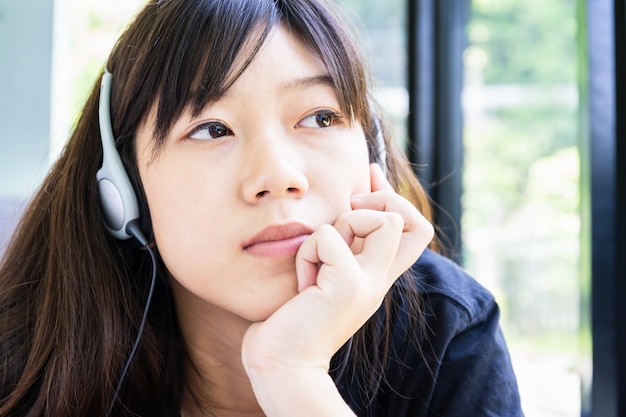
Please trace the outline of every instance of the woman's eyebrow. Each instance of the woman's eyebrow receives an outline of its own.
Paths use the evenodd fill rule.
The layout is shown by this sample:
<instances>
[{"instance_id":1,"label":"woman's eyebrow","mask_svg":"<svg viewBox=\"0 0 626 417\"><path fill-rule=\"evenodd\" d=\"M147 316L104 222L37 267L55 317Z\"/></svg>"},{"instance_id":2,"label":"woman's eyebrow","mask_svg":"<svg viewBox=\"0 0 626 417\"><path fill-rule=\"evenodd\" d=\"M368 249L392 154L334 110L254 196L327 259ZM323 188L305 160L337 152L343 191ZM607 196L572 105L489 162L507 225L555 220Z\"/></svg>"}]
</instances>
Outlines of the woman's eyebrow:
<instances>
[{"instance_id":1,"label":"woman's eyebrow","mask_svg":"<svg viewBox=\"0 0 626 417\"><path fill-rule=\"evenodd\" d=\"M319 86L335 88L334 82L330 76L326 74L320 75L307 77L295 78L286 82L281 85L280 89L285 91L290 90L302 90L310 88Z\"/></svg>"},{"instance_id":2,"label":"woman's eyebrow","mask_svg":"<svg viewBox=\"0 0 626 417\"><path fill-rule=\"evenodd\" d=\"M304 90L315 87L329 87L335 90L335 85L332 78L327 74L321 74L323 75L308 76L290 79L286 81L279 86L279 90L285 92L297 90ZM232 98L232 92L230 88L225 91L222 94L216 101ZM197 90L193 90L189 95L191 97L195 97Z\"/></svg>"}]
</instances>

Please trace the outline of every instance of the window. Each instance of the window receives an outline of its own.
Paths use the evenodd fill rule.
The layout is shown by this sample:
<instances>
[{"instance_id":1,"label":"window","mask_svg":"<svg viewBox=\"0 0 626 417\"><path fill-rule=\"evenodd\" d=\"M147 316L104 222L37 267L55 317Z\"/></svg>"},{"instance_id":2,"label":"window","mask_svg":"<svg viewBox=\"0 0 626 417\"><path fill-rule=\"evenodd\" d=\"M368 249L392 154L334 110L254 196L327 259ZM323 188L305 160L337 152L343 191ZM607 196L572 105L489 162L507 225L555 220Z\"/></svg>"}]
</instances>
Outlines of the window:
<instances>
[{"instance_id":1,"label":"window","mask_svg":"<svg viewBox=\"0 0 626 417\"><path fill-rule=\"evenodd\" d=\"M384 88L410 85L414 110L407 122L411 135L415 160L429 165L425 170L420 163L418 173L436 201L444 206L438 215L449 233L447 242L460 263L496 296L502 310L502 323L519 380L524 409L528 415L543 417L580 416L591 384L591 335L589 319L589 266L583 253L581 221L581 192L587 192L581 178L580 146L582 134L578 63L580 50L576 0L518 2L511 0L479 0L442 3L422 0L410 4L404 0L387 8L376 2L348 2L365 24L364 38L370 43L374 63L383 62L383 68L374 66ZM399 37L392 25L412 27L414 39L406 40L408 56L375 47L382 44L393 50ZM463 128L455 131L462 118L452 108L462 95ZM463 46L454 34L461 24L466 33ZM402 6L410 11L411 24L400 20ZM455 50L462 54L462 67L456 68L454 58ZM414 69L405 75L398 68L413 62ZM458 217L449 202L461 198ZM382 103L393 112L394 101ZM464 86L456 92L455 83Z\"/></svg>"},{"instance_id":2,"label":"window","mask_svg":"<svg viewBox=\"0 0 626 417\"><path fill-rule=\"evenodd\" d=\"M345 5L349 17L353 18L358 36L365 42L366 56L374 77L375 98L385 110L394 124L396 136L402 149L407 147L406 127L408 111L407 68L407 57L406 6L406 0L391 0L383 2L371 0L345 0L339 4Z\"/></svg>"},{"instance_id":3,"label":"window","mask_svg":"<svg viewBox=\"0 0 626 417\"><path fill-rule=\"evenodd\" d=\"M591 367L591 338L588 313L589 299L589 277L581 267L580 143L581 133L577 64L577 17L576 2L572 0L539 1L473 0L467 29L468 45L464 52L465 68L463 98L464 117L463 244L463 257L466 268L496 295L502 310L502 326L508 341L519 382L525 413L534 416L581 416L581 392L589 387Z\"/></svg>"},{"instance_id":4,"label":"window","mask_svg":"<svg viewBox=\"0 0 626 417\"><path fill-rule=\"evenodd\" d=\"M51 2L40 0L32 2L0 2L0 91L0 119L3 131L0 141L0 254L8 236L17 220L20 209L47 169L48 163L49 110L50 70L51 47L50 42L52 6Z\"/></svg>"},{"instance_id":5,"label":"window","mask_svg":"<svg viewBox=\"0 0 626 417\"><path fill-rule=\"evenodd\" d=\"M10 58L0 63L0 107L6 139L0 140L0 236L0 256L25 203L39 184L64 145L76 117L119 32L145 0L111 0L106 2L91 0L36 0L32 2L3 2L0 6L1 56Z\"/></svg>"}]
</instances>

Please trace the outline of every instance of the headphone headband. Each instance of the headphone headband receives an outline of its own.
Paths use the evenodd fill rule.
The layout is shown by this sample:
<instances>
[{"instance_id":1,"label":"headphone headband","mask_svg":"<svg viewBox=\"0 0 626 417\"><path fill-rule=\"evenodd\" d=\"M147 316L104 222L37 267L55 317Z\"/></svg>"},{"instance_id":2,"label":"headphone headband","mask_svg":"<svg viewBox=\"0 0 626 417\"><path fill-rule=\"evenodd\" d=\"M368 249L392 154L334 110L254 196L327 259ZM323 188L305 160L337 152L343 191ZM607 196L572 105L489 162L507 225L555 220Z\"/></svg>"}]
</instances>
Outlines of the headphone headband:
<instances>
[{"instance_id":1,"label":"headphone headband","mask_svg":"<svg viewBox=\"0 0 626 417\"><path fill-rule=\"evenodd\" d=\"M100 131L103 154L102 166L97 172L98 189L101 207L104 215L105 224L109 232L117 239L125 240L135 236L128 227L130 222L139 219L139 210L136 195L117 150L115 144L110 115L110 99L112 75L105 68L101 83L99 105L99 119Z\"/></svg>"}]
</instances>

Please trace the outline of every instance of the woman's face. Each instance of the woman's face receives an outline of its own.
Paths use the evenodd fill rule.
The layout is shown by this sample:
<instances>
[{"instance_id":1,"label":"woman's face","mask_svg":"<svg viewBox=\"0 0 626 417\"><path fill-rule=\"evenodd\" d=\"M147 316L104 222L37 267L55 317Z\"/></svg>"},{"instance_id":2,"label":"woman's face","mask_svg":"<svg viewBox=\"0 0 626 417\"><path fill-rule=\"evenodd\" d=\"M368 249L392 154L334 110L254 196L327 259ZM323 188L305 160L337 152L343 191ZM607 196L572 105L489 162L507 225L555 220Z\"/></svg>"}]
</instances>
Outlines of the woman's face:
<instances>
[{"instance_id":1,"label":"woman's face","mask_svg":"<svg viewBox=\"0 0 626 417\"><path fill-rule=\"evenodd\" d=\"M350 125L348 115L343 114L323 63L282 27L275 29L251 64L221 99L205 108L197 118L187 112L174 124L157 156L153 159L152 144L153 114L137 135L138 165L148 202L158 250L173 279L178 304L187 302L219 308L251 321L263 320L296 294L295 253L304 239L320 225L333 223L340 213L351 210L350 200L351 194L370 192L368 151L362 128L357 124Z\"/></svg>"}]
</instances>

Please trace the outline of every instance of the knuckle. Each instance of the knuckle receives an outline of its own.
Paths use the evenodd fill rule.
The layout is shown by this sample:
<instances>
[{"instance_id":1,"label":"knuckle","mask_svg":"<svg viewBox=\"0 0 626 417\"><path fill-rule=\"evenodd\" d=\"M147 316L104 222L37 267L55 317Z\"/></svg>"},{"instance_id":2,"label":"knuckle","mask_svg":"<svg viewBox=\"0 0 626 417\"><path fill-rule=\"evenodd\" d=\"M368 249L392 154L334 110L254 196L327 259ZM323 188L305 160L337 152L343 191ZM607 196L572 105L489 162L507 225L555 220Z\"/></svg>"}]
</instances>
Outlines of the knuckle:
<instances>
[{"instance_id":1,"label":"knuckle","mask_svg":"<svg viewBox=\"0 0 626 417\"><path fill-rule=\"evenodd\" d=\"M319 227L316 231L321 238L327 238L331 236L336 234L336 231L334 227L329 224L324 224L320 226Z\"/></svg>"},{"instance_id":2,"label":"knuckle","mask_svg":"<svg viewBox=\"0 0 626 417\"><path fill-rule=\"evenodd\" d=\"M435 235L435 229L433 224L427 221L426 220L425 229L425 233L428 238L429 242Z\"/></svg>"},{"instance_id":3,"label":"knuckle","mask_svg":"<svg viewBox=\"0 0 626 417\"><path fill-rule=\"evenodd\" d=\"M419 222L419 224L417 228L416 226L416 231L418 231L420 236L429 242L431 241L435 234L435 229L432 223L427 220L428 219L423 218L423 220Z\"/></svg>"},{"instance_id":4,"label":"knuckle","mask_svg":"<svg viewBox=\"0 0 626 417\"><path fill-rule=\"evenodd\" d=\"M391 227L395 229L399 229L402 230L404 226L404 219L402 215L396 212L387 212L385 218L385 222Z\"/></svg>"},{"instance_id":5,"label":"knuckle","mask_svg":"<svg viewBox=\"0 0 626 417\"><path fill-rule=\"evenodd\" d=\"M350 216L351 216L353 212L351 211L346 211L348 212L343 212L338 215L334 223L335 225L348 224L349 222Z\"/></svg>"}]
</instances>

